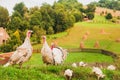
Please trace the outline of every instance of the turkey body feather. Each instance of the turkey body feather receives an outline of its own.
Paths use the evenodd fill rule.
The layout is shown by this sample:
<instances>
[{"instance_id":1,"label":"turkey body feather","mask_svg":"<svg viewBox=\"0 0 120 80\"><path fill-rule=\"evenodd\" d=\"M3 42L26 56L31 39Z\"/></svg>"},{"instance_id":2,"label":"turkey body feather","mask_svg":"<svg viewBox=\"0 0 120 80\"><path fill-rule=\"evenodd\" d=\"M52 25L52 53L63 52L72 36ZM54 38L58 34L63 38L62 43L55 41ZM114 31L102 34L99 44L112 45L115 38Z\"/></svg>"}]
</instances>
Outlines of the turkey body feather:
<instances>
[{"instance_id":1,"label":"turkey body feather","mask_svg":"<svg viewBox=\"0 0 120 80\"><path fill-rule=\"evenodd\" d=\"M20 66L21 67L23 63L30 59L31 55L32 57L32 53L33 49L32 46L30 42L30 36L29 38L27 33L27 37L25 39L24 43L15 50L17 51L14 51L14 52L8 61L4 66L5 67L10 66L8 65L19 64ZM31 34L29 32L31 31L28 31L29 35Z\"/></svg>"}]
</instances>

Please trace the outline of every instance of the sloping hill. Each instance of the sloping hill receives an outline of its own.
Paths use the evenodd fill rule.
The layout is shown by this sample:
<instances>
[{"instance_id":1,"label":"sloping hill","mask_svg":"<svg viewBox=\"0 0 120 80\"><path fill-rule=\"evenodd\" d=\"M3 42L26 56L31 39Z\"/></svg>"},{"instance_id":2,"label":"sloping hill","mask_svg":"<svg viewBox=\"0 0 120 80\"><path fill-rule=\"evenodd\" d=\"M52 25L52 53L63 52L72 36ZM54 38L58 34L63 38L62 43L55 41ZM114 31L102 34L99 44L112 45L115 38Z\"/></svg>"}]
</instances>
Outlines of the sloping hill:
<instances>
[{"instance_id":1,"label":"sloping hill","mask_svg":"<svg viewBox=\"0 0 120 80\"><path fill-rule=\"evenodd\" d=\"M120 42L116 42L117 39L120 39L120 35L119 37L120 31L119 33L120 29L120 25L118 24L114 24L109 22L107 23L91 22L78 22L80 23L76 23L73 28L72 28L68 30L66 35L62 37L55 39L55 40L58 44L58 45L62 46L66 48L78 48L80 46L80 42L84 42L84 46L88 48L94 48L95 42L98 41L100 46L99 48L104 49L111 50L109 51L118 52L116 53L120 54ZM95 19L94 20L99 21L103 21L104 20L106 21L104 18L97 15L99 18L98 20L98 18ZM85 40L83 40L83 37L87 34L89 35L87 35Z\"/></svg>"},{"instance_id":2,"label":"sloping hill","mask_svg":"<svg viewBox=\"0 0 120 80\"><path fill-rule=\"evenodd\" d=\"M47 40L50 46L51 42L54 42L55 41L58 45L63 47L66 48L78 48L80 47L80 43L83 42L84 42L84 46L87 48L94 48L95 42L98 41L100 46L99 48L104 49L106 49L117 53L120 54L120 41L117 42L115 41L120 39L119 33L120 35L120 25L118 24L114 24L108 21L102 16L96 15L94 20L92 21L94 22L80 22L75 24L74 27L73 27L65 32L56 34L54 35L49 35L47 36ZM36 44L38 45L34 45L34 49L41 49L39 48L43 45L41 44ZM84 34L88 34L85 40L83 40L83 37L86 35Z\"/></svg>"},{"instance_id":3,"label":"sloping hill","mask_svg":"<svg viewBox=\"0 0 120 80\"><path fill-rule=\"evenodd\" d=\"M111 13L113 17L114 16L115 17L120 16L120 11L115 10L117 11L110 9L100 7L96 7L95 13L99 15L103 12L104 12L104 16L106 13Z\"/></svg>"}]
</instances>

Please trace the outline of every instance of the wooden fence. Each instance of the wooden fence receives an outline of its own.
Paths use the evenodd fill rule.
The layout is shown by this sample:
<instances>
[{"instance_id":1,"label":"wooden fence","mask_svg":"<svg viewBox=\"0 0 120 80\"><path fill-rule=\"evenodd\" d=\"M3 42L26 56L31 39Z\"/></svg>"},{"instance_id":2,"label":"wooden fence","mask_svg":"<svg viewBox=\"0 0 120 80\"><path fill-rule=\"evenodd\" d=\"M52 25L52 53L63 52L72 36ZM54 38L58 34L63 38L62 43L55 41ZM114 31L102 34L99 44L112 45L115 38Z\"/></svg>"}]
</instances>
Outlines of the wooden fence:
<instances>
[{"instance_id":1,"label":"wooden fence","mask_svg":"<svg viewBox=\"0 0 120 80\"><path fill-rule=\"evenodd\" d=\"M68 51L69 52L87 52L96 53L100 53L105 55L112 56L114 58L118 58L117 54L113 52L106 50L102 49L98 49L86 48L81 48L83 49L77 48L71 48L67 49ZM34 49L33 52L36 53L40 53L41 50L39 49Z\"/></svg>"}]
</instances>

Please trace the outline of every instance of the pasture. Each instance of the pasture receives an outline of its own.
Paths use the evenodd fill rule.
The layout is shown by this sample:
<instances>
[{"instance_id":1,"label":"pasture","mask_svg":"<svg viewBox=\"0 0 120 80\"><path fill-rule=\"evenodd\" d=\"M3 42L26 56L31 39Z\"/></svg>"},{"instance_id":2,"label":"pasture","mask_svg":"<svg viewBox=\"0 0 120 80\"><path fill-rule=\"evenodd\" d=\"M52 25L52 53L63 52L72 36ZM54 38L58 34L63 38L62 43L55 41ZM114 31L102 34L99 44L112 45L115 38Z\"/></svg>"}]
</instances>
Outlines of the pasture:
<instances>
[{"instance_id":1,"label":"pasture","mask_svg":"<svg viewBox=\"0 0 120 80\"><path fill-rule=\"evenodd\" d=\"M75 26L65 32L56 34L54 35L49 35L47 36L47 40L50 46L51 42L55 42L53 41L57 42L58 45L63 47L66 48L79 48L80 46L80 42L84 42L85 48L94 48L94 45L96 41L98 41L100 46L99 47L100 49L104 49L114 52L119 55L120 53L120 42L116 42L116 40L120 38L119 36L120 32L120 26L119 24L107 23L102 23L86 22L81 22L77 23L74 25ZM33 45L34 49L40 49L42 45L43 44L36 44L38 45ZM89 32L89 36L88 34L87 37L84 41L82 38L87 32ZM102 30L104 30L105 34L102 34L102 32L101 34Z\"/></svg>"},{"instance_id":2,"label":"pasture","mask_svg":"<svg viewBox=\"0 0 120 80\"><path fill-rule=\"evenodd\" d=\"M65 70L68 69L68 68L73 70L73 75L72 80L97 80L97 77L92 73L91 72L92 66L95 66L96 64L100 65L104 65L106 66L102 69L103 73L107 76L101 80L120 80L120 71L119 73L120 67L120 63L118 59L114 59L110 56L108 56L101 54L97 53L79 52L75 52L73 53L69 53L66 60L65 59L64 63L58 66L48 65L43 64L40 53L33 53L33 55L30 60L24 64L22 69L19 69L17 64L14 67L10 66L6 68L0 66L0 80L65 80L64 73ZM78 48L80 47L80 43L83 42L85 48L95 48L94 46L96 41L100 42L99 43L99 47L96 48L99 49L103 49L114 52L119 56L120 54L120 42L116 42L117 39L120 39L120 35L119 37L120 31L120 24L115 24L108 21L103 17L96 15L96 16L93 21L83 22L79 22L73 25L75 26L71 28L64 32L55 34L53 35L47 35L47 41L50 46L51 42L55 42L60 46L67 49L74 48ZM73 62L77 63L81 61L83 61L89 64L89 66L85 67L79 67L75 68L71 66ZM117 66L117 70L113 71L110 71L106 69L106 67L111 64L115 65ZM34 47L32 48L39 50L41 49L42 45L43 44L37 44L32 46ZM83 36L86 35L86 37Z\"/></svg>"},{"instance_id":3,"label":"pasture","mask_svg":"<svg viewBox=\"0 0 120 80\"><path fill-rule=\"evenodd\" d=\"M64 73L65 69L67 69L68 68L73 70L74 71L73 74L73 80L88 80L88 79L92 80L96 80L96 77L91 72L91 67L79 67L75 68L71 66L73 64L71 63L83 61L90 64L91 63L96 63L94 62L101 63L105 63L114 64L114 61L112 57L101 54L95 53L75 52L77 53L72 53L68 54L67 58L63 64L58 66L48 65L43 64L41 57L41 54L35 53L37 54L33 54L33 55L30 60L31 61L29 61L24 64L22 69L20 69L19 70L18 65L13 66L15 67L10 66L6 68L5 68L1 66L0 69L0 80L65 80ZM103 72L107 75L105 79L103 80L113 80L114 76L113 75L117 76L116 78L120 79L118 76L119 72L115 71L109 71L105 69L103 69ZM110 74L108 73L113 73L111 74ZM112 74L114 73L116 74Z\"/></svg>"}]
</instances>

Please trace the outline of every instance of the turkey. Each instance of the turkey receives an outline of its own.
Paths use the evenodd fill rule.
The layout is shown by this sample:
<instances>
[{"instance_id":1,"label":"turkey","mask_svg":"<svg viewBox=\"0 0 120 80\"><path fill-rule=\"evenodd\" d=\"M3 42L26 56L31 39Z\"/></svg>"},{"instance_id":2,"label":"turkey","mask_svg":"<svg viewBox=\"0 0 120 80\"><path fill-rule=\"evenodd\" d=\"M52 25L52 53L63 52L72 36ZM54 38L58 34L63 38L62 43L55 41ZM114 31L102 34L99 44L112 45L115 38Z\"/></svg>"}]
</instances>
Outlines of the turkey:
<instances>
[{"instance_id":1,"label":"turkey","mask_svg":"<svg viewBox=\"0 0 120 80\"><path fill-rule=\"evenodd\" d=\"M44 63L49 64L57 65L62 63L65 59L67 55L67 51L66 50L61 48L62 47L55 47L53 43L51 47L49 47L46 40L46 36L42 36L43 42L43 46L41 50L42 55L42 59Z\"/></svg>"},{"instance_id":2,"label":"turkey","mask_svg":"<svg viewBox=\"0 0 120 80\"><path fill-rule=\"evenodd\" d=\"M14 51L14 52L8 61L4 66L5 67L6 67L10 65L19 64L20 68L22 68L22 64L27 61L29 60L32 55L33 48L32 47L30 42L30 38L32 31L30 30L28 30L26 34L26 37L24 43L15 50L17 51Z\"/></svg>"},{"instance_id":3,"label":"turkey","mask_svg":"<svg viewBox=\"0 0 120 80\"><path fill-rule=\"evenodd\" d=\"M42 58L43 62L47 64L53 64L54 63L53 60L54 62L53 58L52 51L50 47L49 48L48 44L46 40L46 36L42 36L43 42L43 46L41 50Z\"/></svg>"}]
</instances>

